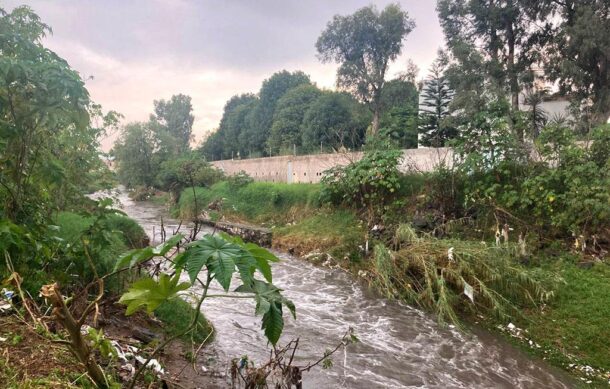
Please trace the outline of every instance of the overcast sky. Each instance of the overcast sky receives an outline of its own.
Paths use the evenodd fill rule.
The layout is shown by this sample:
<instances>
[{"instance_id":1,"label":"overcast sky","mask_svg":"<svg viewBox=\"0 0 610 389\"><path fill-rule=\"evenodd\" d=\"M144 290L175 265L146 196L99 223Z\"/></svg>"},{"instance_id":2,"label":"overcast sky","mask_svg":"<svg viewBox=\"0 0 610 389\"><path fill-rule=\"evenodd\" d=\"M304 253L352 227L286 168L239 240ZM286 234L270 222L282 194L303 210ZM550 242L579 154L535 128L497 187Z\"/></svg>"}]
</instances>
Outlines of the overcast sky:
<instances>
[{"instance_id":1,"label":"overcast sky","mask_svg":"<svg viewBox=\"0 0 610 389\"><path fill-rule=\"evenodd\" d=\"M198 141L207 132L217 127L225 101L235 94L258 91L262 81L278 70L304 70L320 88L334 88L336 65L321 64L316 57L315 41L334 14L348 14L371 3L381 8L392 1L342 0L124 0L4 0L1 6L8 11L21 4L30 5L53 30L53 35L46 39L45 44L64 58L84 77L91 96L106 109L120 111L127 121L146 120L153 109L153 100L170 98L172 94L183 93L192 96L195 117L194 132ZM436 0L400 0L401 5L415 21L417 26L404 43L402 55L391 67L390 75L403 71L409 57L421 68L420 77L424 77L439 48L443 43L443 36L435 10ZM106 149L112 142L108 139L104 143Z\"/></svg>"}]
</instances>

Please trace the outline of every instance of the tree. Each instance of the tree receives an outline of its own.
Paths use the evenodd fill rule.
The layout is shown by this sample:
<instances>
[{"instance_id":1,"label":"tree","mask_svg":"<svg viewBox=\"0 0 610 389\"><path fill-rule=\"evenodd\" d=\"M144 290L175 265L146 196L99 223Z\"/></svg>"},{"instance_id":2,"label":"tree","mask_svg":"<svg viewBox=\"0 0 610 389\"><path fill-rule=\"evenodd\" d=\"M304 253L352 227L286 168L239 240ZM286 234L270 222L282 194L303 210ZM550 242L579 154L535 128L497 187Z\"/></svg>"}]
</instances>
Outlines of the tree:
<instances>
[{"instance_id":1,"label":"tree","mask_svg":"<svg viewBox=\"0 0 610 389\"><path fill-rule=\"evenodd\" d=\"M377 133L380 125L381 108L380 103L385 80L385 76L389 65L400 54L403 40L411 32L415 25L406 12L401 9L398 4L390 4L379 13L374 6L363 7L351 15L345 16L336 15L319 37L316 44L320 59L324 62L336 62L341 63L337 72L337 86L352 92L362 101L368 105L373 114L371 130L372 134Z\"/></svg>"},{"instance_id":2,"label":"tree","mask_svg":"<svg viewBox=\"0 0 610 389\"><path fill-rule=\"evenodd\" d=\"M226 103L219 127L219 131L223 139L223 145L222 149L224 158L232 158L244 155L248 148L248 144L243 144L239 141L242 133L246 130L246 125L245 118L252 108L254 103L259 99L252 94L243 94L234 96Z\"/></svg>"},{"instance_id":3,"label":"tree","mask_svg":"<svg viewBox=\"0 0 610 389\"><path fill-rule=\"evenodd\" d=\"M450 114L449 106L452 100L453 92L449 85L449 82L444 73L445 69L443 62L438 59L432 65L430 74L423 87L420 105L419 130L421 137L421 144L425 146L440 147L444 146L448 140L455 138L458 135L456 129L446 120Z\"/></svg>"},{"instance_id":4,"label":"tree","mask_svg":"<svg viewBox=\"0 0 610 389\"><path fill-rule=\"evenodd\" d=\"M274 115L278 101L290 90L298 86L305 84L311 84L310 77L301 71L290 72L284 70L274 73L269 79L264 80L259 93L259 103L250 114L249 121L250 128L249 145L253 151L269 155L268 150L266 150L267 143L271 130Z\"/></svg>"},{"instance_id":5,"label":"tree","mask_svg":"<svg viewBox=\"0 0 610 389\"><path fill-rule=\"evenodd\" d=\"M83 82L78 73L71 68L66 61L42 45L41 40L50 30L30 8L21 6L8 13L0 8L0 100L0 202L0 216L15 222L44 218L57 203L58 199L65 197L67 189L75 188L78 183L71 187L64 186L66 175L66 155L70 154L70 160L81 159L82 163L70 165L69 177L79 176L86 177L97 152L89 146L97 144L99 131L90 126L90 113L93 108ZM58 196L50 196L48 192L59 190Z\"/></svg>"},{"instance_id":6,"label":"tree","mask_svg":"<svg viewBox=\"0 0 610 389\"><path fill-rule=\"evenodd\" d=\"M458 65L451 70L456 74L451 83L459 95L466 95L455 102L470 104L475 109L483 103L472 97L484 87L500 95L509 95L513 118L519 110L519 95L523 89L522 84L532 82L531 65L540 60L539 50L544 41L548 25L545 20L551 9L540 2L529 0L440 0L437 5L438 14L446 37L447 45ZM518 139L523 140L523 130L516 127Z\"/></svg>"},{"instance_id":7,"label":"tree","mask_svg":"<svg viewBox=\"0 0 610 389\"><path fill-rule=\"evenodd\" d=\"M292 152L294 147L301 147L301 134L303 119L307 110L311 105L322 93L315 85L304 84L290 90L278 101L271 129L271 133L267 143L269 148L282 152Z\"/></svg>"},{"instance_id":8,"label":"tree","mask_svg":"<svg viewBox=\"0 0 610 389\"><path fill-rule=\"evenodd\" d=\"M553 7L556 16L560 20L549 33L553 39L547 47L545 66L546 72L551 80L559 83L562 92L576 98L581 105L590 109L593 124L605 124L610 117L610 2L606 0L573 0L557 1L548 0L544 2Z\"/></svg>"},{"instance_id":9,"label":"tree","mask_svg":"<svg viewBox=\"0 0 610 389\"><path fill-rule=\"evenodd\" d=\"M290 72L285 70L275 73L264 81L259 92L258 97L251 94L234 95L226 104L219 128L214 136L210 136L201 146L201 150L211 159L229 158L238 156L258 156L269 155L269 141L277 104L284 95L291 90L302 85L311 85L309 76L300 71Z\"/></svg>"},{"instance_id":10,"label":"tree","mask_svg":"<svg viewBox=\"0 0 610 389\"><path fill-rule=\"evenodd\" d=\"M115 143L113 150L117 163L117 171L120 181L128 187L132 187L140 185L149 187L153 185L157 165L159 161L155 160L154 156L155 144L155 138L153 133L147 123L134 122L124 126L120 137Z\"/></svg>"},{"instance_id":11,"label":"tree","mask_svg":"<svg viewBox=\"0 0 610 389\"><path fill-rule=\"evenodd\" d=\"M411 75L405 78L401 77L390 81L385 84L382 94L381 101L382 110L379 133L395 142L397 147L412 148L416 148L418 144L417 133L418 97L418 92L414 83L407 79L415 79L414 69L410 69Z\"/></svg>"},{"instance_id":12,"label":"tree","mask_svg":"<svg viewBox=\"0 0 610 389\"><path fill-rule=\"evenodd\" d=\"M222 159L223 149L223 142L222 133L217 129L211 133L204 139L202 143L198 149L198 152L204 156L207 161L213 161Z\"/></svg>"},{"instance_id":13,"label":"tree","mask_svg":"<svg viewBox=\"0 0 610 389\"><path fill-rule=\"evenodd\" d=\"M302 141L303 149L307 152L314 152L321 147L337 150L342 147L353 148L359 147L363 142L367 125L370 121L370 116L362 114L361 105L349 94L337 92L323 92L321 96L313 102L305 114L303 120Z\"/></svg>"},{"instance_id":14,"label":"tree","mask_svg":"<svg viewBox=\"0 0 610 389\"><path fill-rule=\"evenodd\" d=\"M170 155L175 156L190 150L190 142L192 138L192 128L194 120L192 109L191 97L181 94L171 96L171 100L154 100L154 113L150 119L162 150Z\"/></svg>"}]
</instances>

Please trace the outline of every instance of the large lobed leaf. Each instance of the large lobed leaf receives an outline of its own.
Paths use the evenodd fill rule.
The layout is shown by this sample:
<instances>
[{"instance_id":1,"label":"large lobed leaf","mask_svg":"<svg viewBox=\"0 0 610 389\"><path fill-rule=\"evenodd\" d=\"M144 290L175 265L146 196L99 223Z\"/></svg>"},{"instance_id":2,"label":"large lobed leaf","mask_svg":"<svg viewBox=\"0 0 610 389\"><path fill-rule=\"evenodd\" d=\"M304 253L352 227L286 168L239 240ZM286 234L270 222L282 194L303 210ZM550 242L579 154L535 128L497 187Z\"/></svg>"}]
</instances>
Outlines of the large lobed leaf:
<instances>
[{"instance_id":1,"label":"large lobed leaf","mask_svg":"<svg viewBox=\"0 0 610 389\"><path fill-rule=\"evenodd\" d=\"M124 293L120 299L119 302L127 305L126 315L131 315L139 309L145 307L148 313L151 313L165 301L175 297L181 291L188 289L191 285L187 282L179 283L180 274L178 271L172 278L168 274L162 273L159 277L158 282L151 278L145 278L136 282L129 288L128 292Z\"/></svg>"}]
</instances>

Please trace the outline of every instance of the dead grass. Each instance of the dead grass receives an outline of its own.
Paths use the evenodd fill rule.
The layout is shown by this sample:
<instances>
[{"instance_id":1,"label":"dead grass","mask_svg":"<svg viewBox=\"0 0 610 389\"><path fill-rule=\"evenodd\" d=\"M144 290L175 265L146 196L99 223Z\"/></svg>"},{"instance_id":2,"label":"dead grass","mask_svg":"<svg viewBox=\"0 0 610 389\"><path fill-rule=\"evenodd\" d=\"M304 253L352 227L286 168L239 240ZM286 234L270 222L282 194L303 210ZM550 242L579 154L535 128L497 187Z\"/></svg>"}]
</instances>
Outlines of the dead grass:
<instances>
[{"instance_id":1,"label":"dead grass","mask_svg":"<svg viewBox=\"0 0 610 389\"><path fill-rule=\"evenodd\" d=\"M78 379L82 374L79 364L73 356L63 347L38 334L32 327L23 323L14 316L0 317L0 338L6 339L0 343L0 388L83 388L82 384L76 383L87 379Z\"/></svg>"}]
</instances>

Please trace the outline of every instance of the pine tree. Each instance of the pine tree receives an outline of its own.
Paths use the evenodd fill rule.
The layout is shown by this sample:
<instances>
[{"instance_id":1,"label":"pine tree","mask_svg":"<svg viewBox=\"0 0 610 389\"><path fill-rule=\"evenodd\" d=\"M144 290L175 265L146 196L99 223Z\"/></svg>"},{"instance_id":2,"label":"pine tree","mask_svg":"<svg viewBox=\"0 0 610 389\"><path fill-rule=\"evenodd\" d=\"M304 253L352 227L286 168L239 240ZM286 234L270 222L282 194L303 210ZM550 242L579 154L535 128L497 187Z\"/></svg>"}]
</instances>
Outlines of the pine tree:
<instances>
[{"instance_id":1,"label":"pine tree","mask_svg":"<svg viewBox=\"0 0 610 389\"><path fill-rule=\"evenodd\" d=\"M433 64L429 75L423 88L420 99L420 104L419 123L418 127L420 136L420 144L424 146L433 147L441 147L445 145L446 141L456 137L458 131L445 120L450 114L449 103L450 105L453 95L453 91L450 87L448 79L445 76L445 68L442 61L437 59Z\"/></svg>"}]
</instances>

